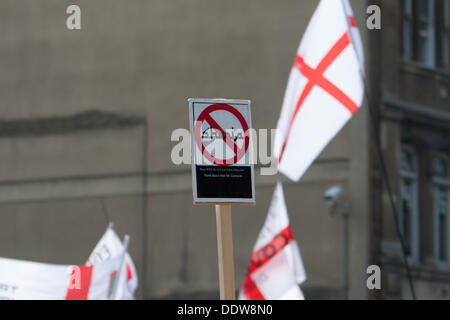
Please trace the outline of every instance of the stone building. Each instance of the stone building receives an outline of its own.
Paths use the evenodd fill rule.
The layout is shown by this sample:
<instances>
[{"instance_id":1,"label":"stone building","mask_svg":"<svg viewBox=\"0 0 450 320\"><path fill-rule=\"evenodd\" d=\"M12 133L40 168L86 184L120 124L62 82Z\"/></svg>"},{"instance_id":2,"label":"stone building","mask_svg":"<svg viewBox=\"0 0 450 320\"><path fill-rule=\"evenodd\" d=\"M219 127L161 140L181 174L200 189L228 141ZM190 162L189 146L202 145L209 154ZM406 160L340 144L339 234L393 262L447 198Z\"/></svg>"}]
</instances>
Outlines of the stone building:
<instances>
[{"instance_id":1,"label":"stone building","mask_svg":"<svg viewBox=\"0 0 450 320\"><path fill-rule=\"evenodd\" d=\"M450 212L449 202L450 110L449 92L450 88L450 0L421 1L413 0L397 1L379 1L384 20L382 31L373 38L374 64L379 66L374 83L378 83L379 105L379 125L381 141L398 210L399 227L405 238L407 253L418 298L431 299L449 298L450 280L449 240L450 225L448 216ZM385 187L379 179L379 167L374 168L374 211L376 230L374 245L379 247L379 257L383 267L384 285L382 296L396 298L412 298L400 254L400 244L396 235L394 220Z\"/></svg>"}]
</instances>

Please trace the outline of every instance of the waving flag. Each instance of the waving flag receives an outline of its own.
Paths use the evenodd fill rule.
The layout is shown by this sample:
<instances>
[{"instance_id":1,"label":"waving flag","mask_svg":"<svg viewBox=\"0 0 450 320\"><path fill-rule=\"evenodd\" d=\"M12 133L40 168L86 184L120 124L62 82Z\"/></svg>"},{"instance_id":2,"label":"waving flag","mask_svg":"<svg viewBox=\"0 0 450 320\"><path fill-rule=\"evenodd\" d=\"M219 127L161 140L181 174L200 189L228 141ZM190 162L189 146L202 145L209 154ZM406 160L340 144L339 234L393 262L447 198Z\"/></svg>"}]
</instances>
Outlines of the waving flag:
<instances>
[{"instance_id":1,"label":"waving flag","mask_svg":"<svg viewBox=\"0 0 450 320\"><path fill-rule=\"evenodd\" d=\"M280 117L278 121L274 152L279 162L279 171L294 181L298 181L319 154L361 106L363 100L364 86L362 77L363 63L363 55L361 38L348 0L321 0L309 24L298 49L286 90Z\"/></svg>"},{"instance_id":2,"label":"waving flag","mask_svg":"<svg viewBox=\"0 0 450 320\"><path fill-rule=\"evenodd\" d=\"M302 282L306 280L306 276L298 247L291 231L281 183L278 183L275 190L266 221L254 247L247 274L238 299L249 300L303 300L304 298L299 286Z\"/></svg>"},{"instance_id":3,"label":"waving flag","mask_svg":"<svg viewBox=\"0 0 450 320\"><path fill-rule=\"evenodd\" d=\"M69 265L58 265L41 263L11 259L0 258L0 300L99 300L109 299L109 295L111 284L111 280L120 268L121 255L99 264L90 266L82 265L73 266Z\"/></svg>"},{"instance_id":4,"label":"waving flag","mask_svg":"<svg viewBox=\"0 0 450 320\"><path fill-rule=\"evenodd\" d=\"M98 243L89 257L87 263L89 265L95 265L113 258L122 254L124 249L122 242L111 225L110 225ZM129 300L134 299L134 293L138 285L138 280L135 266L128 252L126 252L124 262L126 267L122 268L122 273L117 278L117 274L113 280L114 281L118 281L117 291L115 295L115 299L122 300Z\"/></svg>"}]
</instances>

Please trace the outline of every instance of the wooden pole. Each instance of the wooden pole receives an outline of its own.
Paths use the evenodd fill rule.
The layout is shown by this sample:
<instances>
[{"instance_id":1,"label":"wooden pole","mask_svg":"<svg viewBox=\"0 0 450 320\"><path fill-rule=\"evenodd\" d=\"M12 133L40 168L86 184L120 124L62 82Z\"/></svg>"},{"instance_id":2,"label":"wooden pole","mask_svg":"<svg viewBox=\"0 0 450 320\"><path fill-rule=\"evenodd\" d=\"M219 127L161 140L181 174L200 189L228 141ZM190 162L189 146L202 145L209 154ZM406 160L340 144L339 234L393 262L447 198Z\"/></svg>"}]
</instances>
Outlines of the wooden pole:
<instances>
[{"instance_id":1,"label":"wooden pole","mask_svg":"<svg viewBox=\"0 0 450 320\"><path fill-rule=\"evenodd\" d=\"M218 256L219 276L220 298L222 300L235 300L235 285L234 262L233 250L232 231L231 204L220 204L216 206L216 222L217 234Z\"/></svg>"}]
</instances>

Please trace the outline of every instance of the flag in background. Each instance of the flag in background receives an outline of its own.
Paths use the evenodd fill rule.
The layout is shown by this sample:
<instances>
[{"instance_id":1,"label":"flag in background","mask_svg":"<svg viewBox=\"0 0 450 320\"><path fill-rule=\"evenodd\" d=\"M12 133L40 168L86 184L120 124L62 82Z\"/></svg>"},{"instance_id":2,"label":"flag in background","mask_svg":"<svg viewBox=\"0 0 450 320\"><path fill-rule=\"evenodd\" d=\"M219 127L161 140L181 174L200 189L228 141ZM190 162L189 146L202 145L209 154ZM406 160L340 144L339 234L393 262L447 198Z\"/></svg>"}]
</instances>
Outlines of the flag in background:
<instances>
[{"instance_id":1,"label":"flag in background","mask_svg":"<svg viewBox=\"0 0 450 320\"><path fill-rule=\"evenodd\" d=\"M249 266L247 275L243 283L239 297L242 300L303 300L304 297L298 285L306 280L306 275L303 264L297 244L291 232L288 215L281 183L278 183L275 189L273 197L264 226L258 237L257 241L254 247Z\"/></svg>"},{"instance_id":2,"label":"flag in background","mask_svg":"<svg viewBox=\"0 0 450 320\"><path fill-rule=\"evenodd\" d=\"M69 283L69 285L65 299L68 300L107 300L111 299L110 291L111 284L111 280L119 271L123 262L121 254L110 259L103 261L94 265L87 265L77 266L73 268Z\"/></svg>"},{"instance_id":3,"label":"flag in background","mask_svg":"<svg viewBox=\"0 0 450 320\"><path fill-rule=\"evenodd\" d=\"M135 267L124 246L112 228L110 226L91 254L86 265L62 265L50 264L4 258L0 258L0 300L95 300L118 299L134 299L133 295L137 285L137 276Z\"/></svg>"},{"instance_id":4,"label":"flag in background","mask_svg":"<svg viewBox=\"0 0 450 320\"><path fill-rule=\"evenodd\" d=\"M0 258L0 300L98 300L103 300L108 299L108 289L110 276L119 270L121 259L120 255L107 261L92 266L80 265L75 266L67 265L57 265L3 258Z\"/></svg>"},{"instance_id":5,"label":"flag in background","mask_svg":"<svg viewBox=\"0 0 450 320\"><path fill-rule=\"evenodd\" d=\"M130 255L126 251L124 262L124 266L120 275L116 274L110 279L112 289L116 284L117 286L115 295L115 299L124 300L129 300L134 299L134 293L138 285L137 271ZM88 259L87 264L90 265L95 265L121 255L124 249L124 245L114 230L111 223L102 237L99 241Z\"/></svg>"},{"instance_id":6,"label":"flag in background","mask_svg":"<svg viewBox=\"0 0 450 320\"><path fill-rule=\"evenodd\" d=\"M292 180L298 181L319 154L361 106L363 100L364 82L362 77L363 67L363 54L361 38L348 0L321 0L308 26L298 49L288 82L281 112L277 126L277 134L275 140L274 154L278 159L280 171Z\"/></svg>"},{"instance_id":7,"label":"flag in background","mask_svg":"<svg viewBox=\"0 0 450 320\"><path fill-rule=\"evenodd\" d=\"M347 19L349 33L353 47L356 53L359 64L360 73L364 74L364 54L363 45L360 32L356 22L352 8L349 0L342 0L344 7L344 14L346 15Z\"/></svg>"},{"instance_id":8,"label":"flag in background","mask_svg":"<svg viewBox=\"0 0 450 320\"><path fill-rule=\"evenodd\" d=\"M70 275L72 271L72 266L58 265L40 263L3 258L0 258L0 285L2 289L0 292L0 300L17 300L28 299L51 300L60 300L65 299L67 293L70 280Z\"/></svg>"}]
</instances>

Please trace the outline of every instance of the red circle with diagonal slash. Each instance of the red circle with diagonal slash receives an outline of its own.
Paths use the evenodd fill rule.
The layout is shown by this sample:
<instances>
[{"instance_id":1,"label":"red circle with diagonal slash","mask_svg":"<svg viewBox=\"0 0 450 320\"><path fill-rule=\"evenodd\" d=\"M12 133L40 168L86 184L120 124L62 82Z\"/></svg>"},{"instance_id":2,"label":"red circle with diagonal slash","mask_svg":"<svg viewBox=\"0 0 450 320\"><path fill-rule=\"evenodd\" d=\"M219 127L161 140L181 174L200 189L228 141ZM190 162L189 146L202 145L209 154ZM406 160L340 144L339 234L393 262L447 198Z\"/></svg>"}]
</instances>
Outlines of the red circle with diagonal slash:
<instances>
[{"instance_id":1,"label":"red circle with diagonal slash","mask_svg":"<svg viewBox=\"0 0 450 320\"><path fill-rule=\"evenodd\" d=\"M195 137L196 143L201 152L204 157L214 164L224 166L228 166L237 163L246 153L249 146L249 132L247 123L241 113L235 108L226 104L214 104L203 110L196 121L195 128ZM202 131L202 125L204 121L207 121L211 127L220 133L225 142L235 153L234 157L227 159L217 159L208 152L202 141L201 135ZM223 128L211 117L211 113L220 110L229 112L232 114L238 119L244 132L244 143L241 149L239 148L232 139L228 136Z\"/></svg>"}]
</instances>

